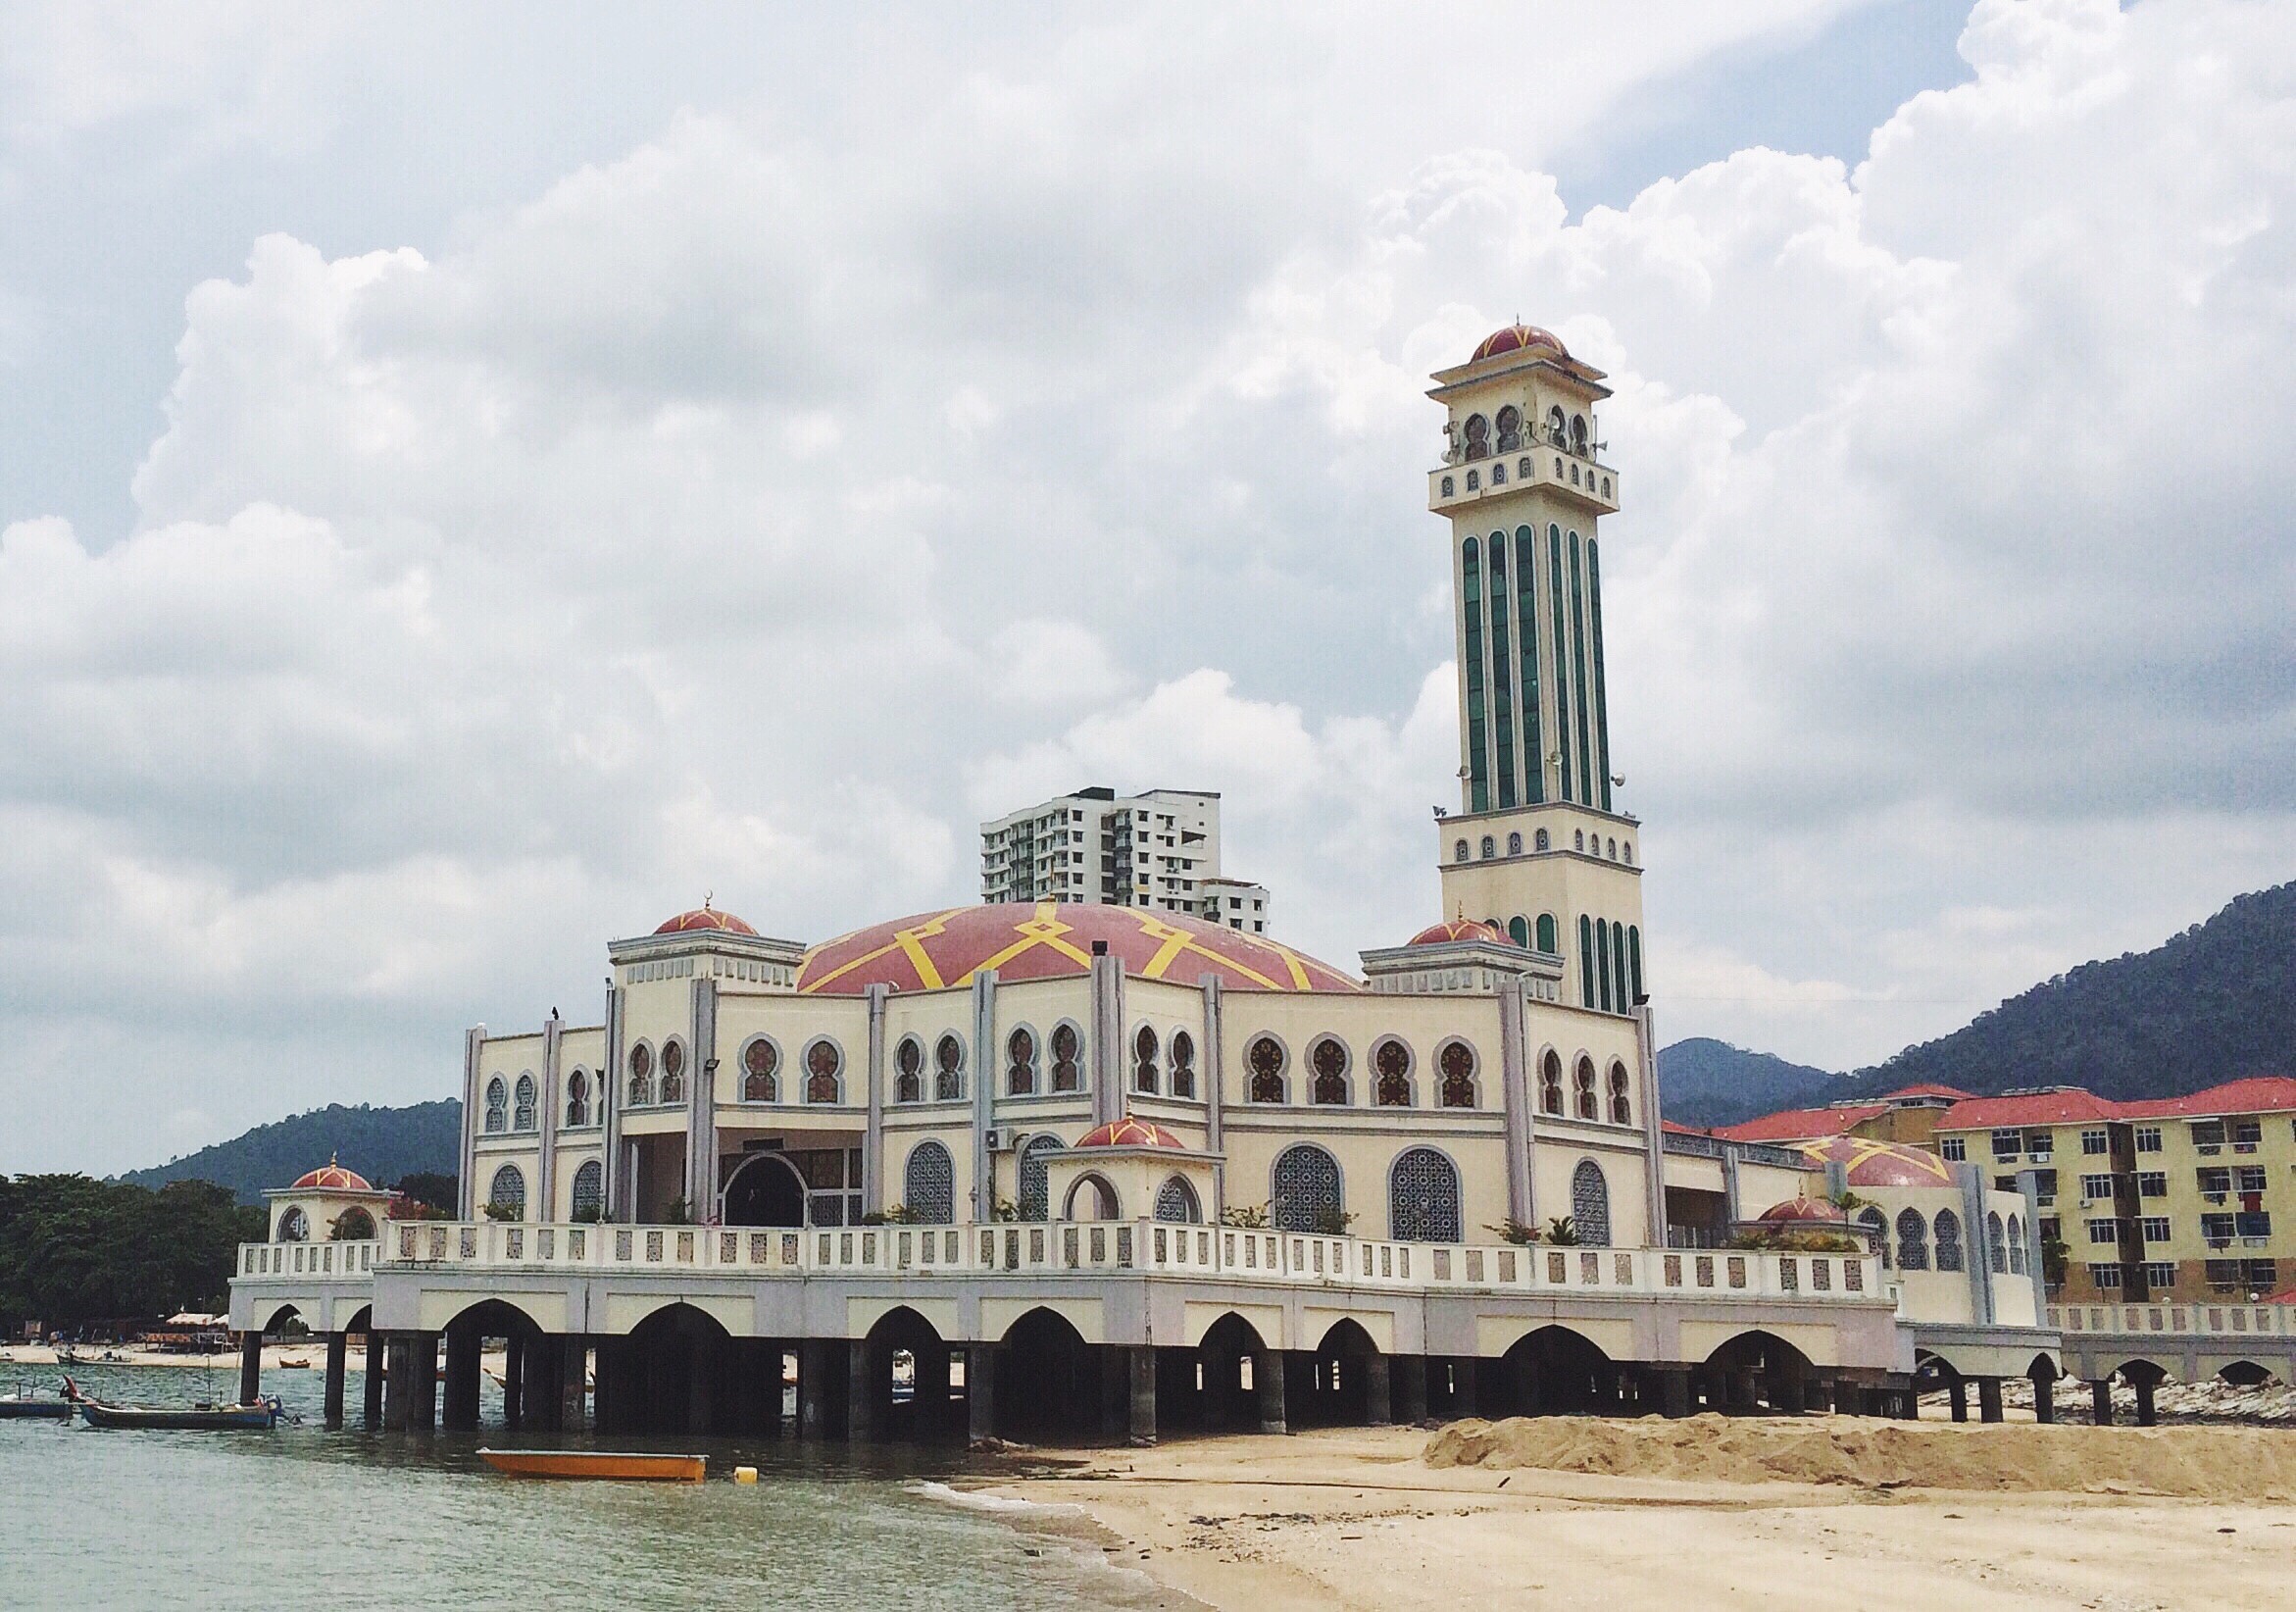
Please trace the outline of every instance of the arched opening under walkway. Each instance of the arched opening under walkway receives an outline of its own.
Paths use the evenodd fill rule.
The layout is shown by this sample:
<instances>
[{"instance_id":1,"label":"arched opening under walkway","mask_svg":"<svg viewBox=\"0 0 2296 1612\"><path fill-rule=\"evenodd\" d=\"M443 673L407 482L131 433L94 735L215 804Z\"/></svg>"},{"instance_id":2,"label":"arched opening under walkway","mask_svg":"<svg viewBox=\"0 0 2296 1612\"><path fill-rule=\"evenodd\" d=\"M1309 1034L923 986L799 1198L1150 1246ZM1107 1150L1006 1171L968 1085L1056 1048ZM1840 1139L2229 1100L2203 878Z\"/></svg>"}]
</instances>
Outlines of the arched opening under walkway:
<instances>
[{"instance_id":1,"label":"arched opening under walkway","mask_svg":"<svg viewBox=\"0 0 2296 1612\"><path fill-rule=\"evenodd\" d=\"M1358 1426L1389 1420L1389 1363L1366 1329L1354 1319L1340 1319L1326 1331L1315 1353L1298 1357L1287 1374L1286 1421L1291 1426Z\"/></svg>"},{"instance_id":2,"label":"arched opening under walkway","mask_svg":"<svg viewBox=\"0 0 2296 1612\"><path fill-rule=\"evenodd\" d=\"M1620 1397L1620 1370L1607 1354L1584 1335L1557 1323L1538 1328L1518 1340L1499 1361L1495 1414L1529 1415L1617 1411Z\"/></svg>"},{"instance_id":3,"label":"arched opening under walkway","mask_svg":"<svg viewBox=\"0 0 2296 1612\"><path fill-rule=\"evenodd\" d=\"M909 1442L936 1441L964 1434L963 1402L952 1397L952 1348L918 1311L903 1305L880 1318L856 1347L860 1352L860 1377L853 1386L868 1397L856 1405L857 1425L866 1435Z\"/></svg>"},{"instance_id":4,"label":"arched opening under walkway","mask_svg":"<svg viewBox=\"0 0 2296 1612\"><path fill-rule=\"evenodd\" d=\"M1050 1308L1035 1307L1019 1318L1005 1334L997 1375L1001 1388L995 1406L998 1433L1033 1442L1079 1441L1094 1436L1102 1421L1102 1377L1092 1350L1071 1321Z\"/></svg>"},{"instance_id":5,"label":"arched opening under walkway","mask_svg":"<svg viewBox=\"0 0 2296 1612\"><path fill-rule=\"evenodd\" d=\"M1709 1409L1751 1413L1765 1406L1773 1411L1799 1414L1808 1403L1813 1364L1800 1349L1772 1334L1757 1330L1738 1334L1712 1352L1697 1375Z\"/></svg>"},{"instance_id":6,"label":"arched opening under walkway","mask_svg":"<svg viewBox=\"0 0 2296 1612\"><path fill-rule=\"evenodd\" d=\"M693 1304L674 1303L650 1313L628 1335L600 1341L597 1418L600 1432L705 1436L769 1435L777 1430L782 1403L783 1361L781 1346L774 1340L733 1338L716 1319Z\"/></svg>"},{"instance_id":7,"label":"arched opening under walkway","mask_svg":"<svg viewBox=\"0 0 2296 1612\"><path fill-rule=\"evenodd\" d=\"M501 1299L485 1299L459 1312L442 1331L445 1349L442 1424L449 1431L474 1431L489 1421L508 1430L554 1427L563 1423L563 1411L554 1412L546 1400L555 1394L563 1404L563 1385L558 1380L557 1345L524 1311Z\"/></svg>"},{"instance_id":8,"label":"arched opening under walkway","mask_svg":"<svg viewBox=\"0 0 2296 1612\"><path fill-rule=\"evenodd\" d=\"M773 1152L759 1152L741 1163L727 1182L723 1195L722 1220L727 1226L792 1228L806 1225L806 1195L804 1184L790 1161Z\"/></svg>"}]
</instances>

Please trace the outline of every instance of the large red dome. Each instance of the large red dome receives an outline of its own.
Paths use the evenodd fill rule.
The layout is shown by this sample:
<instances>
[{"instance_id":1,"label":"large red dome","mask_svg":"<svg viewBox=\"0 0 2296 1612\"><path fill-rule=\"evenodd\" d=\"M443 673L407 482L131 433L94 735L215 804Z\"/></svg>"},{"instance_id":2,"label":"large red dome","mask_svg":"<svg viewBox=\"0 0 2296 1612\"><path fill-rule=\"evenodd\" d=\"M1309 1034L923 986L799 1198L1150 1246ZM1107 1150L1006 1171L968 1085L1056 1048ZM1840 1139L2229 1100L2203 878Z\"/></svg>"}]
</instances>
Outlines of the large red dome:
<instances>
[{"instance_id":1,"label":"large red dome","mask_svg":"<svg viewBox=\"0 0 2296 1612\"><path fill-rule=\"evenodd\" d=\"M1517 324L1492 332L1475 349L1471 363L1513 352L1543 349L1567 360L1570 356L1568 351L1557 337L1543 328Z\"/></svg>"},{"instance_id":2,"label":"large red dome","mask_svg":"<svg viewBox=\"0 0 2296 1612\"><path fill-rule=\"evenodd\" d=\"M342 1168L331 1156L328 1164L306 1173L294 1182L289 1190L314 1189L362 1192L373 1190L370 1183L355 1172Z\"/></svg>"},{"instance_id":3,"label":"large red dome","mask_svg":"<svg viewBox=\"0 0 2296 1612\"><path fill-rule=\"evenodd\" d=\"M1948 1187L1958 1184L1938 1155L1914 1146L1858 1136L1838 1135L1790 1143L1820 1166L1838 1161L1846 1166L1849 1186L1903 1187Z\"/></svg>"},{"instance_id":4,"label":"large red dome","mask_svg":"<svg viewBox=\"0 0 2296 1612\"><path fill-rule=\"evenodd\" d=\"M1227 989L1356 992L1363 988L1355 979L1268 938L1173 914L1119 906L1047 902L975 905L901 918L824 942L809 950L796 980L800 994L859 995L875 983L906 991L964 985L979 971L992 968L1004 982L1088 975L1095 942L1103 942L1128 975L1191 985L1209 972Z\"/></svg>"}]
</instances>

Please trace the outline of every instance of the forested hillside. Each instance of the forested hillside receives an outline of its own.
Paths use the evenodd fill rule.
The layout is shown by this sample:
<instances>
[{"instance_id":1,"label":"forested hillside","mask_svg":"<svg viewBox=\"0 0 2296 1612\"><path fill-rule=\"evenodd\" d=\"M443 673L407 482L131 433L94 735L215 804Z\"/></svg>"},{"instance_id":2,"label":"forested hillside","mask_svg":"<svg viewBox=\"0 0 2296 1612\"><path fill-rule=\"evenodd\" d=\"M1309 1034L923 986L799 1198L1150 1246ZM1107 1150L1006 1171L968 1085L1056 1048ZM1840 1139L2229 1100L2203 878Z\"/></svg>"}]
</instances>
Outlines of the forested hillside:
<instances>
[{"instance_id":1,"label":"forested hillside","mask_svg":"<svg viewBox=\"0 0 2296 1612\"><path fill-rule=\"evenodd\" d=\"M259 1127L163 1166L125 1174L121 1181L152 1187L174 1181L207 1181L228 1187L242 1203L261 1204L264 1189L283 1186L333 1156L379 1186L395 1184L408 1175L433 1173L451 1177L457 1172L461 1117L459 1100L444 1099L401 1108L332 1105Z\"/></svg>"}]
</instances>

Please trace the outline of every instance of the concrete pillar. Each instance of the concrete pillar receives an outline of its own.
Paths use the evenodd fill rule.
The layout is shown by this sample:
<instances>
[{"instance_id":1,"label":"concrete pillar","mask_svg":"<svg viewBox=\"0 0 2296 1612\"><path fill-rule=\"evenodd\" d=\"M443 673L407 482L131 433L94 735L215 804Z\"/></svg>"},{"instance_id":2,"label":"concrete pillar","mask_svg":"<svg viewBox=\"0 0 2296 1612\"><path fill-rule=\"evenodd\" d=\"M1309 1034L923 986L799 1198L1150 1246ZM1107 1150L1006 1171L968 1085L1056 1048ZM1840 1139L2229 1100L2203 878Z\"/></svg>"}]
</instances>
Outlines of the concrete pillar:
<instances>
[{"instance_id":1,"label":"concrete pillar","mask_svg":"<svg viewBox=\"0 0 2296 1612\"><path fill-rule=\"evenodd\" d=\"M2001 1379L1993 1377L1978 1378L1980 1417L1981 1423L1996 1424L2004 1421L2004 1406Z\"/></svg>"},{"instance_id":2,"label":"concrete pillar","mask_svg":"<svg viewBox=\"0 0 2296 1612\"><path fill-rule=\"evenodd\" d=\"M343 1426L347 1365L347 1335L337 1332L326 1335L325 1374L323 1418L324 1426L328 1430L338 1430Z\"/></svg>"},{"instance_id":3,"label":"concrete pillar","mask_svg":"<svg viewBox=\"0 0 2296 1612\"><path fill-rule=\"evenodd\" d=\"M255 1402L261 1395L262 1351L264 1339L261 1332L252 1330L242 1335L238 1402L245 1404Z\"/></svg>"},{"instance_id":4,"label":"concrete pillar","mask_svg":"<svg viewBox=\"0 0 2296 1612\"><path fill-rule=\"evenodd\" d=\"M1373 1426L1382 1426L1391 1423L1391 1365L1388 1355L1373 1353L1362 1358L1361 1365L1365 1378L1366 1401L1365 1423Z\"/></svg>"},{"instance_id":5,"label":"concrete pillar","mask_svg":"<svg viewBox=\"0 0 2296 1612\"><path fill-rule=\"evenodd\" d=\"M409 1340L409 1413L408 1426L411 1431L429 1432L436 1428L438 1407L437 1383L439 1358L439 1335L435 1333L412 1334Z\"/></svg>"},{"instance_id":6,"label":"concrete pillar","mask_svg":"<svg viewBox=\"0 0 2296 1612\"><path fill-rule=\"evenodd\" d=\"M1459 1420L1478 1416L1478 1361L1472 1357L1457 1357L1450 1362L1453 1374L1454 1393L1452 1415Z\"/></svg>"},{"instance_id":7,"label":"concrete pillar","mask_svg":"<svg viewBox=\"0 0 2296 1612\"><path fill-rule=\"evenodd\" d=\"M1688 1416L1692 1413L1691 1373L1686 1367L1658 1368L1661 1414L1669 1418L1680 1419Z\"/></svg>"},{"instance_id":8,"label":"concrete pillar","mask_svg":"<svg viewBox=\"0 0 2296 1612\"><path fill-rule=\"evenodd\" d=\"M716 1409L716 1381L721 1343L715 1336L695 1337L688 1355L686 1426L692 1436L707 1436L713 1432Z\"/></svg>"},{"instance_id":9,"label":"concrete pillar","mask_svg":"<svg viewBox=\"0 0 2296 1612\"><path fill-rule=\"evenodd\" d=\"M1805 1381L1798 1373L1788 1370L1772 1372L1769 1380L1769 1393L1772 1410L1780 1414L1800 1415L1805 1407Z\"/></svg>"},{"instance_id":10,"label":"concrete pillar","mask_svg":"<svg viewBox=\"0 0 2296 1612\"><path fill-rule=\"evenodd\" d=\"M507 1430L522 1431L526 1424L525 1389L527 1355L526 1339L515 1330L506 1336L503 1379L504 1421Z\"/></svg>"},{"instance_id":11,"label":"concrete pillar","mask_svg":"<svg viewBox=\"0 0 2296 1612\"><path fill-rule=\"evenodd\" d=\"M1956 1423L1966 1423L1968 1419L1967 1385L1965 1380L1957 1376L1949 1382L1949 1399L1951 1420Z\"/></svg>"},{"instance_id":12,"label":"concrete pillar","mask_svg":"<svg viewBox=\"0 0 2296 1612\"><path fill-rule=\"evenodd\" d=\"M995 1343L973 1343L968 1349L966 1379L969 1437L975 1441L995 1436L995 1372L998 1347Z\"/></svg>"},{"instance_id":13,"label":"concrete pillar","mask_svg":"<svg viewBox=\"0 0 2296 1612\"><path fill-rule=\"evenodd\" d=\"M1157 1375L1156 1353L1152 1346L1128 1346L1125 1350L1129 1368L1128 1420L1128 1442L1135 1446L1154 1445L1158 1436Z\"/></svg>"},{"instance_id":14,"label":"concrete pillar","mask_svg":"<svg viewBox=\"0 0 2296 1612\"><path fill-rule=\"evenodd\" d=\"M385 1378L383 1339L371 1325L366 1336L365 1363L363 1373L363 1426L369 1432L376 1431L382 1426L383 1392Z\"/></svg>"},{"instance_id":15,"label":"concrete pillar","mask_svg":"<svg viewBox=\"0 0 2296 1612\"><path fill-rule=\"evenodd\" d=\"M1100 1359L1099 1434L1103 1439L1114 1441L1128 1436L1129 1407L1128 1400L1130 1382L1127 1350L1123 1345L1103 1345L1094 1351Z\"/></svg>"},{"instance_id":16,"label":"concrete pillar","mask_svg":"<svg viewBox=\"0 0 2296 1612\"><path fill-rule=\"evenodd\" d=\"M2054 1379L2037 1374L2030 1378L2034 1392L2034 1410L2036 1422L2043 1425L2053 1424L2055 1420L2054 1399Z\"/></svg>"},{"instance_id":17,"label":"concrete pillar","mask_svg":"<svg viewBox=\"0 0 2296 1612\"><path fill-rule=\"evenodd\" d=\"M395 1334L385 1338L386 1364L385 1382L387 1389L383 1412L383 1425L388 1432L403 1433L409 1429L411 1414L411 1387L409 1379L412 1368L412 1350L407 1335Z\"/></svg>"},{"instance_id":18,"label":"concrete pillar","mask_svg":"<svg viewBox=\"0 0 2296 1612\"><path fill-rule=\"evenodd\" d=\"M879 1436L880 1427L878 1419L876 1354L866 1339L849 1341L846 1346L847 1382L847 1436L851 1442L873 1441Z\"/></svg>"},{"instance_id":19,"label":"concrete pillar","mask_svg":"<svg viewBox=\"0 0 2296 1612\"><path fill-rule=\"evenodd\" d=\"M444 1426L451 1432L474 1432L479 1424L480 1392L480 1349L482 1340L471 1326L452 1328L446 1335Z\"/></svg>"},{"instance_id":20,"label":"concrete pillar","mask_svg":"<svg viewBox=\"0 0 2296 1612\"><path fill-rule=\"evenodd\" d=\"M1259 1408L1260 1431L1265 1434L1284 1434L1288 1431L1285 1410L1285 1374L1283 1352L1277 1349L1264 1349L1253 1353L1254 1380Z\"/></svg>"},{"instance_id":21,"label":"concrete pillar","mask_svg":"<svg viewBox=\"0 0 2296 1612\"><path fill-rule=\"evenodd\" d=\"M2114 1416L2110 1377L2092 1382L2093 1417L2096 1426L2113 1426Z\"/></svg>"},{"instance_id":22,"label":"concrete pillar","mask_svg":"<svg viewBox=\"0 0 2296 1612\"><path fill-rule=\"evenodd\" d=\"M1426 1358L1420 1355L1405 1355L1397 1358L1395 1366L1399 1398L1399 1418L1405 1425L1416 1425L1427 1419Z\"/></svg>"},{"instance_id":23,"label":"concrete pillar","mask_svg":"<svg viewBox=\"0 0 2296 1612\"><path fill-rule=\"evenodd\" d=\"M560 1432L563 1397L559 1380L562 1354L560 1337L553 1335L540 1335L529 1341L524 1352L521 1385L521 1407L524 1425L539 1432Z\"/></svg>"},{"instance_id":24,"label":"concrete pillar","mask_svg":"<svg viewBox=\"0 0 2296 1612\"><path fill-rule=\"evenodd\" d=\"M2157 1422L2154 1396L2156 1384L2149 1375L2135 1377L2132 1384L2136 1400L2136 1424L2140 1427L2154 1427Z\"/></svg>"},{"instance_id":25,"label":"concrete pillar","mask_svg":"<svg viewBox=\"0 0 2296 1612\"><path fill-rule=\"evenodd\" d=\"M834 1357L832 1341L824 1339L807 1339L800 1346L799 1398L799 1436L808 1439L821 1439L830 1436L834 1400L834 1393L828 1377L841 1363Z\"/></svg>"},{"instance_id":26,"label":"concrete pillar","mask_svg":"<svg viewBox=\"0 0 2296 1612\"><path fill-rule=\"evenodd\" d=\"M1728 1373L1728 1394L1732 1409L1750 1412L1760 1407L1756 1375L1751 1369Z\"/></svg>"},{"instance_id":27,"label":"concrete pillar","mask_svg":"<svg viewBox=\"0 0 2296 1612\"><path fill-rule=\"evenodd\" d=\"M1526 1350L1510 1356L1502 1364L1506 1385L1507 1408L1512 1415L1535 1416L1541 1411L1540 1386L1536 1361Z\"/></svg>"},{"instance_id":28,"label":"concrete pillar","mask_svg":"<svg viewBox=\"0 0 2296 1612\"><path fill-rule=\"evenodd\" d=\"M560 1405L555 1425L562 1431L577 1431L583 1427L587 1405L588 1338L582 1335L574 1335L561 1339Z\"/></svg>"}]
</instances>

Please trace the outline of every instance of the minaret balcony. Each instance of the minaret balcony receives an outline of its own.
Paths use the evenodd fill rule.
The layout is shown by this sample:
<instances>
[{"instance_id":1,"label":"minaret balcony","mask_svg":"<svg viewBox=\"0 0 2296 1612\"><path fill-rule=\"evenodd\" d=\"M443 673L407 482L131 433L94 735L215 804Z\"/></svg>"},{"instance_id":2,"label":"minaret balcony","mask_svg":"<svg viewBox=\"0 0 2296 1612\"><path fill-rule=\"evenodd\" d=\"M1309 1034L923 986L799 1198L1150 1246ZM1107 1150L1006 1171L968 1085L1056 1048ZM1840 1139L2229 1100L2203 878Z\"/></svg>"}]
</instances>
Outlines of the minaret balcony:
<instances>
[{"instance_id":1,"label":"minaret balcony","mask_svg":"<svg viewBox=\"0 0 2296 1612\"><path fill-rule=\"evenodd\" d=\"M1552 492L1598 515L1615 513L1619 506L1620 481L1617 472L1593 459L1548 445L1448 466L1428 473L1429 510L1458 515L1464 508L1531 490Z\"/></svg>"}]
</instances>

